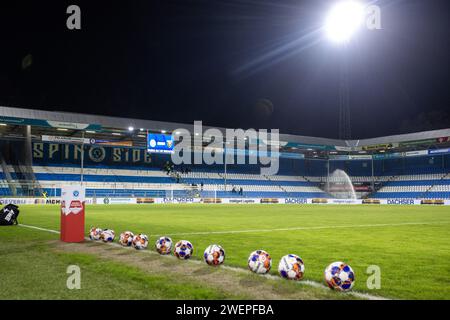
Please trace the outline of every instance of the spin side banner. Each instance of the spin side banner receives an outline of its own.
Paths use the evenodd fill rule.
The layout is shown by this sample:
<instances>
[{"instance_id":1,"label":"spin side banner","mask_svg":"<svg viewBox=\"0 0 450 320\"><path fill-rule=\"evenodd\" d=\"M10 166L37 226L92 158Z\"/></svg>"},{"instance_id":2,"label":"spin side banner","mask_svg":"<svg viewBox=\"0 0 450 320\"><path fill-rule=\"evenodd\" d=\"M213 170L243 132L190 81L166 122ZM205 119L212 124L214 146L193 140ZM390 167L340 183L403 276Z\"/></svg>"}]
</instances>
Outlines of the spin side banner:
<instances>
[{"instance_id":1,"label":"spin side banner","mask_svg":"<svg viewBox=\"0 0 450 320\"><path fill-rule=\"evenodd\" d=\"M61 228L60 239L64 242L80 242L84 241L85 215L85 190L80 186L71 186L69 187L63 187L61 191Z\"/></svg>"}]
</instances>

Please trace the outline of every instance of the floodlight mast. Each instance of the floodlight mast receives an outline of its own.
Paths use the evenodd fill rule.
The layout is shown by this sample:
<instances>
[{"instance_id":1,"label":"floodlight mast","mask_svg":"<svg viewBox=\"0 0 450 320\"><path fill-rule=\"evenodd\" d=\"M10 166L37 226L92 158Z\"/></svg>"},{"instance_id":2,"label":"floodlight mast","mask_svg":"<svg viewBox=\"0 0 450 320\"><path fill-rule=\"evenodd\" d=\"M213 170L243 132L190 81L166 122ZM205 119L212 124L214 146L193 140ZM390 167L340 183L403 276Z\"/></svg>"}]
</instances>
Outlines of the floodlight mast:
<instances>
[{"instance_id":1,"label":"floodlight mast","mask_svg":"<svg viewBox=\"0 0 450 320\"><path fill-rule=\"evenodd\" d=\"M332 42L340 44L343 46L340 59L340 72L339 95L339 139L351 139L351 133L350 109L349 92L349 69L347 53L347 44L362 24L364 16L364 8L362 4L356 1L349 0L336 3L329 12L326 19L324 28L327 36Z\"/></svg>"},{"instance_id":2,"label":"floodlight mast","mask_svg":"<svg viewBox=\"0 0 450 320\"><path fill-rule=\"evenodd\" d=\"M339 139L345 140L346 139L351 139L351 119L350 100L349 77L349 69L348 58L345 50L341 52L340 63L340 75L339 94Z\"/></svg>"}]
</instances>

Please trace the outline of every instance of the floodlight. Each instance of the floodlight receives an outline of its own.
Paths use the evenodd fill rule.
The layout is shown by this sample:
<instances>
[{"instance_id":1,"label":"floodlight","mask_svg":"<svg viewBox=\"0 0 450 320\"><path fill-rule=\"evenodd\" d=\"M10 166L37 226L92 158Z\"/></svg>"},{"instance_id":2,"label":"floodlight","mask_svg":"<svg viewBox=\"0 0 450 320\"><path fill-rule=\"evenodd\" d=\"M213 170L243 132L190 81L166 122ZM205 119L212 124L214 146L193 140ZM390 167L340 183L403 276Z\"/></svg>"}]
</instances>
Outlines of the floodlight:
<instances>
[{"instance_id":1,"label":"floodlight","mask_svg":"<svg viewBox=\"0 0 450 320\"><path fill-rule=\"evenodd\" d=\"M128 129L128 131L132 132L133 130L134 132L134 127L133 126L129 126Z\"/></svg>"},{"instance_id":2,"label":"floodlight","mask_svg":"<svg viewBox=\"0 0 450 320\"><path fill-rule=\"evenodd\" d=\"M364 18L364 6L360 3L356 1L344 1L338 3L333 7L331 9L327 16L325 23L325 31L329 39L334 42L341 43L348 42L361 25Z\"/></svg>"}]
</instances>

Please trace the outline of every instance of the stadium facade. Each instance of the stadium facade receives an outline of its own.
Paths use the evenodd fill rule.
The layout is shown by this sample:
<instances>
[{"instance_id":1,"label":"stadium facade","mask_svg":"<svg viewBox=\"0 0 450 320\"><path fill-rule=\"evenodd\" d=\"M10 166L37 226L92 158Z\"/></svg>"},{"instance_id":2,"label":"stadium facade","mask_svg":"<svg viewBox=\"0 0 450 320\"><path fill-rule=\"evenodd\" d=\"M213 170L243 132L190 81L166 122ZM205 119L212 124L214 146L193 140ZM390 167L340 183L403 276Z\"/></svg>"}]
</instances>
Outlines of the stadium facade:
<instances>
[{"instance_id":1,"label":"stadium facade","mask_svg":"<svg viewBox=\"0 0 450 320\"><path fill-rule=\"evenodd\" d=\"M168 199L180 201L228 202L232 199L237 202L256 201L273 202L284 198L288 202L325 202L330 199L354 200L377 203L389 201L396 203L413 203L418 202L447 203L450 198L450 129L440 130L360 140L341 140L283 134L279 136L279 170L277 175L261 175L259 164L204 164L172 165L171 154L147 153L147 133L173 133L181 127L193 132L193 125L177 123L33 110L0 106L0 196L11 198L41 198L58 199L63 186L83 183L87 197L104 202L154 202L158 199ZM244 149L232 151L244 153L248 158L252 143L260 143L245 138ZM208 148L207 141L200 141L201 148ZM225 145L214 152L223 152ZM217 128L224 133L226 128Z\"/></svg>"}]
</instances>

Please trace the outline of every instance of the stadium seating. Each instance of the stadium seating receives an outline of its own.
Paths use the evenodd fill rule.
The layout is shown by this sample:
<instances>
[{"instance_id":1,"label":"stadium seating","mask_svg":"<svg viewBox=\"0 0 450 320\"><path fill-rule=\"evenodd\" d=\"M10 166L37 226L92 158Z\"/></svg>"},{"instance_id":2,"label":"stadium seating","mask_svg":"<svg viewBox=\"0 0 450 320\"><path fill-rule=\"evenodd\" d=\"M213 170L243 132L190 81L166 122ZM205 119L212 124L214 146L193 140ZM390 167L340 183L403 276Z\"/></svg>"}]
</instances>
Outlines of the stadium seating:
<instances>
[{"instance_id":1,"label":"stadium seating","mask_svg":"<svg viewBox=\"0 0 450 320\"><path fill-rule=\"evenodd\" d=\"M227 191L224 185L224 175L216 172L192 172L180 175L179 183L177 179L159 170L103 169L105 168L85 168L83 172L83 180L87 190L87 196L106 197L128 197L132 196L141 197L184 197L194 195L208 197L241 197L323 197L327 195L313 183L309 182L302 178L289 176L278 176L274 179L256 174L231 173L227 175ZM59 196L62 185L76 184L81 180L80 168L72 167L66 167L34 166L34 172L44 191L50 196ZM244 193L230 192L233 188L238 191L242 188ZM5 196L8 192L6 187L0 190Z\"/></svg>"},{"instance_id":2,"label":"stadium seating","mask_svg":"<svg viewBox=\"0 0 450 320\"><path fill-rule=\"evenodd\" d=\"M261 175L256 165L230 165L225 176L223 166L193 166L190 171L176 171L169 174L158 167L143 168L139 167L87 166L83 171L83 180L89 197L239 197L301 197L311 198L332 196L324 191L326 184L339 182L339 178L331 176L327 179L326 161L296 160L296 162L281 159L279 174L274 176ZM450 199L450 170L444 166L427 166L431 160L422 159L418 160L410 159L410 168L403 163L401 167L398 161L385 162L383 169L377 162L374 166L374 171L367 169L367 161L340 161L332 162L334 169L346 170L353 185L377 186L375 192L358 190L357 196L375 198ZM59 196L63 185L77 184L82 179L79 166L48 163L32 166L41 189L35 192L34 196L45 192L50 196ZM0 196L11 196L11 191L4 175L0 170ZM16 190L18 195L32 195L20 192L25 189L18 183ZM21 180L13 172L11 178L15 181Z\"/></svg>"},{"instance_id":3,"label":"stadium seating","mask_svg":"<svg viewBox=\"0 0 450 320\"><path fill-rule=\"evenodd\" d=\"M439 198L446 199L450 198L450 195L446 192L450 186L450 182L449 175L445 173L423 173L423 171L417 174L399 175L384 183L383 187L378 190L372 197L377 198L416 198L432 199Z\"/></svg>"}]
</instances>

